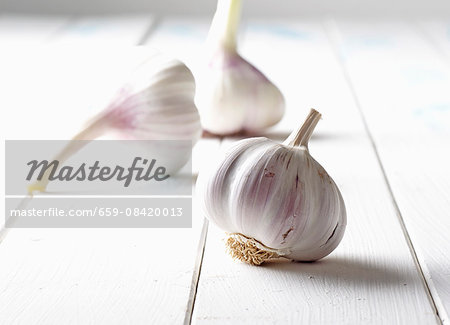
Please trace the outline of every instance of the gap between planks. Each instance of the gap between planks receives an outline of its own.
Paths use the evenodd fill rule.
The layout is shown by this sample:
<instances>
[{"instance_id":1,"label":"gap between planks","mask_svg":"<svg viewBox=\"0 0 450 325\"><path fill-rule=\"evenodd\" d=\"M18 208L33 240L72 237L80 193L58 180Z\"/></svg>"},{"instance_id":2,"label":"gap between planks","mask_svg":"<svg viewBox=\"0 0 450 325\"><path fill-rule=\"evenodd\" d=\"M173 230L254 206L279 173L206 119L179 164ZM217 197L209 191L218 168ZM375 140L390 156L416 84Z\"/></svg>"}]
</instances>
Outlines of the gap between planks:
<instances>
[{"instance_id":1,"label":"gap between planks","mask_svg":"<svg viewBox=\"0 0 450 325\"><path fill-rule=\"evenodd\" d=\"M189 296L187 304L185 317L182 325L190 325L192 321L199 283L200 279L204 256L209 226L209 221L203 215L203 225L200 234L196 258L193 270L191 285ZM223 142L224 137L218 137L218 150L221 150L221 146ZM193 196L193 200L196 200L195 193ZM196 211L202 214L201 209ZM205 138L203 136L199 141ZM197 177L194 182L196 184ZM194 207L196 202L193 202ZM195 184L194 186L194 192L195 190Z\"/></svg>"},{"instance_id":2,"label":"gap between planks","mask_svg":"<svg viewBox=\"0 0 450 325\"><path fill-rule=\"evenodd\" d=\"M150 23L146 30L141 37L137 43L137 46L143 46L148 45L149 40L152 35L157 28L159 27L162 20L163 19L159 16L153 16L153 20Z\"/></svg>"},{"instance_id":3,"label":"gap between planks","mask_svg":"<svg viewBox=\"0 0 450 325\"><path fill-rule=\"evenodd\" d=\"M208 230L208 223L207 219L204 219L202 228L199 239L197 253L193 271L190 292L186 307L186 311L184 320L184 324L190 324L192 319L193 310L194 308L198 284L200 276L203 259L203 255L205 247ZM155 30L158 29L162 20L161 17L153 17L135 45L140 46L153 45L149 41ZM65 23L56 30L46 36L44 42L51 42L60 37L83 19L84 17L72 16ZM10 229L5 227L0 227L0 245L10 232Z\"/></svg>"},{"instance_id":4,"label":"gap between planks","mask_svg":"<svg viewBox=\"0 0 450 325\"><path fill-rule=\"evenodd\" d=\"M202 260L203 262L203 256L208 228L208 223L205 218L199 238L198 248L192 276L189 298L187 302L184 324L190 324L196 296L196 291L200 275ZM140 37L136 45L149 45L148 42L154 31L159 27L160 19L156 20L154 19L152 23L149 24L145 31ZM62 35L73 26L77 24L83 17L76 18L74 17L60 28L47 37L45 41L50 41ZM5 228L0 230L0 242L4 239L9 231L9 229Z\"/></svg>"},{"instance_id":5,"label":"gap between planks","mask_svg":"<svg viewBox=\"0 0 450 325\"><path fill-rule=\"evenodd\" d=\"M407 228L393 192L378 150L364 114L361 103L353 85L351 78L339 49L339 29L334 19L326 19L322 25L332 48L337 61L342 71L345 80L348 86L356 106L375 155L387 189L390 196L393 207L396 213L397 217L415 265L419 274L431 305L435 313L437 321L442 325L444 322L440 315L445 315L445 308L444 310L438 296L434 297L432 293L437 291L433 289L433 284L428 282L424 273L428 273L425 262L421 265Z\"/></svg>"},{"instance_id":6,"label":"gap between planks","mask_svg":"<svg viewBox=\"0 0 450 325\"><path fill-rule=\"evenodd\" d=\"M39 32L42 36L39 44L46 45L51 44L55 41L57 42L59 38L63 37L67 33L75 26L86 18L85 16L71 16L69 17L63 17L59 20L65 20L61 23L55 23L56 27L52 29ZM146 22L144 19L140 19L146 24L144 32L139 32L139 41L134 42L136 46L143 45L148 38L155 29L158 24L157 23L153 16L150 16ZM6 228L4 223L0 223L0 244L5 240L10 230L11 229ZM1 15L0 18L8 18L8 15ZM22 16L17 16L20 18Z\"/></svg>"},{"instance_id":7,"label":"gap between planks","mask_svg":"<svg viewBox=\"0 0 450 325\"><path fill-rule=\"evenodd\" d=\"M413 26L417 33L424 41L430 45L430 47L434 49L447 65L450 65L449 57L447 55L445 51L439 44L430 34L425 28L425 27L420 24L420 22L416 21L412 21L408 23L411 25L409 26Z\"/></svg>"},{"instance_id":8,"label":"gap between planks","mask_svg":"<svg viewBox=\"0 0 450 325\"><path fill-rule=\"evenodd\" d=\"M428 269L425 261L423 262L424 266L421 268L424 277L423 280L427 285L428 290L440 321L441 321L441 324L445 324L449 321L449 317L443 303L437 290L433 282L431 281L427 281L427 279L432 279L431 274ZM442 62L443 62L450 67L450 57L444 49L440 45L438 41L433 38L429 30L426 29L424 25L420 23L420 21L415 20L410 22L409 21L409 25L414 27L417 33L425 42L429 44L432 49L442 58ZM389 184L389 190L392 194L391 186ZM397 203L395 203L396 208L399 209ZM418 255L416 257L419 262ZM434 300L433 297L438 297ZM419 268L421 267L419 263Z\"/></svg>"},{"instance_id":9,"label":"gap between planks","mask_svg":"<svg viewBox=\"0 0 450 325\"><path fill-rule=\"evenodd\" d=\"M190 325L192 321L193 312L197 293L198 285L201 273L201 269L203 261L206 242L208 231L209 221L205 218L204 218L202 230L200 236L197 254L192 277L191 288L188 301L185 318L183 324L186 325Z\"/></svg>"}]
</instances>

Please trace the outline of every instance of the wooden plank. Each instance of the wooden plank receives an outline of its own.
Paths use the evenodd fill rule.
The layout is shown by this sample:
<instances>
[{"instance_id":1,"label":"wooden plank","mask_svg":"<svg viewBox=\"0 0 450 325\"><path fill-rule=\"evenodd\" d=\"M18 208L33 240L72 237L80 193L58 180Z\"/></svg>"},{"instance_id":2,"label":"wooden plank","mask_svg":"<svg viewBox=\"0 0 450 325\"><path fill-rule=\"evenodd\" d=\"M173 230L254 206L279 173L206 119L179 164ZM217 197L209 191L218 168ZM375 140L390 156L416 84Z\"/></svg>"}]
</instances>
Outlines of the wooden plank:
<instances>
[{"instance_id":1,"label":"wooden plank","mask_svg":"<svg viewBox=\"0 0 450 325\"><path fill-rule=\"evenodd\" d=\"M26 92L23 86L27 81L31 71L27 70L27 63L34 59L34 55L37 45L45 45L57 31L65 26L69 21L69 17L51 17L27 15L20 15L0 14L0 51L2 59L0 62L0 120L1 140L12 137L8 130L20 130L21 121L27 121L22 114L19 118L16 125L14 116L17 108L15 104L23 98L27 98L33 103L28 107L33 107L35 103L29 96L24 95ZM0 141L0 170L4 172L4 141ZM0 231L4 223L4 217L2 212L0 215ZM0 211L4 211L4 201L0 199ZM0 196L4 198L4 186L0 190ZM16 59L17 53L21 53L21 60ZM18 80L17 88L12 85ZM32 55L29 47L33 46Z\"/></svg>"},{"instance_id":2,"label":"wooden plank","mask_svg":"<svg viewBox=\"0 0 450 325\"><path fill-rule=\"evenodd\" d=\"M183 322L190 313L192 305L199 268L198 251L203 249L202 232L203 219L194 204L192 229L12 229L0 246L0 258L5 265L0 272L0 313L4 322L57 324L63 322L104 324L143 323L171 324ZM61 138L71 136L73 129L79 128L81 121L101 108L114 84L140 59L148 53L149 48L114 50L112 54L108 47L92 51L87 48L78 46L38 51L31 62L22 67L20 63L24 55L16 55L15 67L21 67L31 75L20 89L19 85L25 75L17 76L12 81L2 80L13 94L1 99L16 110L6 132L10 138L28 138L32 137ZM119 32L115 37L104 22L98 23L94 26L103 26L101 32L86 36L87 43L72 34L78 27L68 27L70 43L85 44L96 43L95 38L107 35L114 44L131 44L145 36L138 33L122 33L119 22L115 26ZM194 170L207 163L219 146L219 140L201 142L194 150ZM14 95L28 93L14 103ZM65 35L58 35L59 42L64 43ZM41 111L33 113L29 107L36 107ZM51 121L44 121L43 116L52 116ZM36 121L42 121L42 126L36 127ZM15 75L12 67L8 75ZM20 120L24 115L28 117L25 121Z\"/></svg>"},{"instance_id":3,"label":"wooden plank","mask_svg":"<svg viewBox=\"0 0 450 325\"><path fill-rule=\"evenodd\" d=\"M404 221L442 322L449 323L450 299L450 262L447 255L450 250L450 242L447 235L450 230L448 215L450 204L448 197L450 182L448 171L450 160L449 152L450 130L450 68L442 56L410 24L386 22L377 24L338 22L339 32L336 39L347 71L359 100L395 198Z\"/></svg>"},{"instance_id":4,"label":"wooden plank","mask_svg":"<svg viewBox=\"0 0 450 325\"><path fill-rule=\"evenodd\" d=\"M110 45L115 46L128 45L132 46L140 43L142 38L150 27L153 20L152 17L145 15L137 15L131 16L110 16L88 17L82 17L77 19L54 37L53 41L59 45L96 46L101 46Z\"/></svg>"},{"instance_id":5,"label":"wooden plank","mask_svg":"<svg viewBox=\"0 0 450 325\"><path fill-rule=\"evenodd\" d=\"M86 47L63 47L46 46L34 48L32 57L27 52L17 48L13 48L1 54L8 60L0 64L3 73L0 77L0 87L9 91L1 93L0 104L8 114L8 120L3 129L10 139L52 139L71 138L82 126L86 121L106 106L135 66L143 60L148 54L145 48L137 47L116 48L113 53L106 47L98 48L94 51Z\"/></svg>"},{"instance_id":6,"label":"wooden plank","mask_svg":"<svg viewBox=\"0 0 450 325\"><path fill-rule=\"evenodd\" d=\"M0 16L0 49L5 49L11 46L24 45L34 45L41 44L47 41L56 33L68 23L69 19L68 17L51 17L27 15L5 15Z\"/></svg>"},{"instance_id":7,"label":"wooden plank","mask_svg":"<svg viewBox=\"0 0 450 325\"><path fill-rule=\"evenodd\" d=\"M16 231L12 232L0 246L0 258L5 265L0 272L0 280L2 291L0 295L2 320L4 323L45 324L70 323L121 324L126 323L182 323L188 298L197 243L191 237L191 230L159 229L73 229L53 229L55 230Z\"/></svg>"},{"instance_id":8,"label":"wooden plank","mask_svg":"<svg viewBox=\"0 0 450 325\"><path fill-rule=\"evenodd\" d=\"M354 136L356 132L364 132L357 114L349 115L346 122L342 123L341 113L345 106L354 106L352 97L342 80L340 68L330 57L330 51L328 42L320 26L312 24L305 24L298 28L298 24L274 21L272 24L256 21L245 28L249 31L242 37L243 41L241 48L242 55L263 72L280 88L286 98L286 112L281 122L268 131L267 135L274 137L280 136L284 137L297 128L311 108L315 108L321 111L325 117L321 123L323 124L322 133L314 135L318 137ZM270 55L264 52L269 51Z\"/></svg>"},{"instance_id":9,"label":"wooden plank","mask_svg":"<svg viewBox=\"0 0 450 325\"><path fill-rule=\"evenodd\" d=\"M250 26L243 53L265 68L280 85L290 103L287 114L289 118L278 126L281 131L273 138L280 139L282 134L302 122L309 106L314 106L323 113L323 119L320 123L310 145L311 154L324 166L340 187L347 206L348 218L348 227L342 243L330 256L316 263L273 262L261 267L254 267L233 260L226 255L222 239L223 233L212 225L209 230L193 318L194 323L244 324L248 323L269 324L277 323L328 324L385 324L394 323L417 324L434 324L438 321L397 219L396 212L370 141L366 134L356 106L320 23L306 23L300 24L268 24L255 30ZM274 62L280 67L277 73Z\"/></svg>"},{"instance_id":10,"label":"wooden plank","mask_svg":"<svg viewBox=\"0 0 450 325\"><path fill-rule=\"evenodd\" d=\"M51 44L76 44L76 47L38 47L33 49L32 55L24 48L9 47L1 54L4 58L0 64L2 71L0 78L0 86L9 92L3 92L0 105L8 110L8 122L5 126L5 132L11 139L28 138L32 130L39 131L39 137L48 139L61 138L70 138L88 118L105 107L133 68L148 55L145 48L115 47L113 51L107 47L96 47L95 51L79 45L107 45L135 45L151 26L151 18L142 16L126 16L97 19L90 17L73 21L57 32L52 32ZM33 20L22 19L12 25L21 26L21 32L26 34L26 30L34 28ZM43 18L38 21L44 26L50 25L51 19L48 24ZM53 118L41 118L46 115ZM38 107L38 109L28 109L31 107ZM35 31L29 31L33 36ZM26 116L22 113L27 110Z\"/></svg>"},{"instance_id":11,"label":"wooden plank","mask_svg":"<svg viewBox=\"0 0 450 325\"><path fill-rule=\"evenodd\" d=\"M196 177L200 171L206 167L207 165L211 163L211 159L214 159L214 153L217 153L218 149L220 145L220 140L216 138L209 138L205 139L200 139L193 149L192 162L192 168L193 176Z\"/></svg>"},{"instance_id":12,"label":"wooden plank","mask_svg":"<svg viewBox=\"0 0 450 325\"><path fill-rule=\"evenodd\" d=\"M417 23L420 29L424 35L430 42L439 51L450 60L450 20L422 20Z\"/></svg>"},{"instance_id":13,"label":"wooden plank","mask_svg":"<svg viewBox=\"0 0 450 325\"><path fill-rule=\"evenodd\" d=\"M184 62L191 70L193 74L201 63L202 48L207 35L209 24L209 19L191 19L169 18L161 21L157 28L149 37L146 44L147 45ZM208 226L198 206L198 201L194 195L194 205L196 208L193 213L193 220L202 221L203 227L192 240L198 243L195 259L195 263L192 275L191 289L188 301L184 320L184 324L190 324L196 300L198 282L200 278L205 244ZM221 142L219 138L202 138L193 149L192 163L193 167L193 176L195 180L198 174L204 167L213 161L218 151Z\"/></svg>"},{"instance_id":14,"label":"wooden plank","mask_svg":"<svg viewBox=\"0 0 450 325\"><path fill-rule=\"evenodd\" d=\"M148 39L148 44L153 47L186 63L188 67L194 70L196 69L202 54L202 48L208 32L210 21L209 19L199 19L170 18L162 20L157 30L156 29Z\"/></svg>"}]
</instances>

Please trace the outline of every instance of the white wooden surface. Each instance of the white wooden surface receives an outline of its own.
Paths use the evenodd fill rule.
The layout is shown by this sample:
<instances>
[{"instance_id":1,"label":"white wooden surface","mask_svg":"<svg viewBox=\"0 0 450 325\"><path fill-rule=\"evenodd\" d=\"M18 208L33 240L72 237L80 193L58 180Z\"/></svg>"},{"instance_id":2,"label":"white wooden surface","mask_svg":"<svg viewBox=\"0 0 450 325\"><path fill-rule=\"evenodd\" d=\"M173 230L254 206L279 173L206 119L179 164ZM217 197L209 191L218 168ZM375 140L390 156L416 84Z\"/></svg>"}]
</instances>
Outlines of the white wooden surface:
<instances>
[{"instance_id":1,"label":"white wooden surface","mask_svg":"<svg viewBox=\"0 0 450 325\"><path fill-rule=\"evenodd\" d=\"M316 23L288 25L279 24L250 26L243 52L264 67L273 68L271 72L282 82L291 81L291 88L284 84L290 115L281 123L292 123L291 129L302 122L312 104L323 113L323 117L310 144L311 153L327 170L341 189L348 210L348 227L343 241L335 252L318 263L307 264L295 263L272 263L259 269L234 261L224 254L223 234L212 226L209 231L193 319L198 323L215 321L228 324L310 323L315 324L394 324L400 320L406 324L432 324L437 322L428 300L427 294L403 236L389 193L357 109L321 24ZM210 303L215 296L220 296L220 304ZM272 59L279 56L285 56L280 62Z\"/></svg>"},{"instance_id":2,"label":"white wooden surface","mask_svg":"<svg viewBox=\"0 0 450 325\"><path fill-rule=\"evenodd\" d=\"M112 46L116 47L126 45L130 46L137 45L142 42L147 32L151 27L151 23L153 20L150 15L143 15L141 16L89 17L80 17L73 20L62 32L57 34L51 41L56 42L60 45L95 46Z\"/></svg>"},{"instance_id":3,"label":"white wooden surface","mask_svg":"<svg viewBox=\"0 0 450 325\"><path fill-rule=\"evenodd\" d=\"M193 299L192 283L197 280L197 250L203 223L200 212L194 207L193 229L10 229L0 245L0 259L3 266L0 271L0 323L5 324L59 324L63 323L84 324L135 324L144 323L165 324L182 323ZM2 103L8 110L9 123L5 127L3 136L11 139L42 138L47 139L68 138L80 127L82 122L101 108L107 102L109 94L118 86L117 81L145 57L145 48L121 48L116 46L137 43L150 27L150 19L144 27L140 16L136 23L133 17L120 20L114 19L97 21L85 18L94 33L73 34L87 24L76 20L51 38L48 42L80 45L76 47L58 47L48 46L36 48L32 57L20 47L10 49L7 55L15 63L7 69L6 63L1 81L2 89L10 89L10 93L2 95ZM209 140L195 148L196 155L203 156L205 149L211 156L218 147L218 140ZM114 47L98 47L93 43L98 36L101 42L106 34ZM207 159L194 160L194 168L199 169L202 163L207 163ZM29 119L23 120L24 112L30 113ZM30 112L30 107L43 109ZM20 95L26 91L31 91L27 96ZM65 38L66 29L69 36Z\"/></svg>"},{"instance_id":4,"label":"white wooden surface","mask_svg":"<svg viewBox=\"0 0 450 325\"><path fill-rule=\"evenodd\" d=\"M4 49L13 45L35 45L47 41L56 33L61 29L64 28L68 21L68 18L62 17L54 18L56 17L26 16L12 16L0 15L0 34L1 48Z\"/></svg>"},{"instance_id":5,"label":"white wooden surface","mask_svg":"<svg viewBox=\"0 0 450 325\"><path fill-rule=\"evenodd\" d=\"M426 20L417 22L418 26L424 35L432 45L446 57L450 61L450 20Z\"/></svg>"},{"instance_id":6,"label":"white wooden surface","mask_svg":"<svg viewBox=\"0 0 450 325\"><path fill-rule=\"evenodd\" d=\"M433 48L408 25L400 23L354 24L338 23L341 39L340 45L345 54L345 65L351 78L352 85L358 95L370 130L377 147L395 198L413 243L439 313L444 322L449 322L450 300L450 243L448 236L450 229L448 187L450 183L450 175L448 171L450 164L450 67L439 52L439 48ZM380 63L371 65L375 60ZM444 43L442 48L449 45ZM368 80L367 75L373 76Z\"/></svg>"},{"instance_id":7,"label":"white wooden surface","mask_svg":"<svg viewBox=\"0 0 450 325\"><path fill-rule=\"evenodd\" d=\"M449 229L450 191L449 164L449 73L447 25L442 21L403 23L371 22L362 23L319 21L301 23L254 21L243 27L241 53L259 67L281 88L287 99L287 113L281 123L265 133L278 142L300 124L311 106L324 114L310 145L311 153L327 170L341 188L348 210L348 228L342 244L328 257L317 263L307 264L284 262L252 267L233 260L224 252L223 234L212 225L204 224L201 212L194 206L193 229L11 229L0 244L0 324L70 324L213 323L408 324L447 324L450 301ZM210 19L158 19L156 24L151 16L59 18L4 16L0 17L0 46L3 50L0 65L0 95L2 137L10 139L45 138L68 138L84 120L102 107L127 71L146 54L146 47L134 48L126 47L138 43L155 47L177 56L195 69ZM204 139L193 149L193 179L219 148L220 139ZM24 51L30 43L48 44ZM226 139L222 146L234 140Z\"/></svg>"}]
</instances>

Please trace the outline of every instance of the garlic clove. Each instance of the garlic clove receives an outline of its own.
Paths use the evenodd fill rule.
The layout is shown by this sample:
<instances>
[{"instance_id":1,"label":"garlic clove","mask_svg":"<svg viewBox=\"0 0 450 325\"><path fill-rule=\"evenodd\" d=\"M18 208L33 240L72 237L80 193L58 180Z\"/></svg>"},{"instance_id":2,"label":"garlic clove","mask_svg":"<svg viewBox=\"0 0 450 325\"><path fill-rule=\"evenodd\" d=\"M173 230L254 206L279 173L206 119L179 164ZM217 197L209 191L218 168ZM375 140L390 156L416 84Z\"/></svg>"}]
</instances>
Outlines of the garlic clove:
<instances>
[{"instance_id":1,"label":"garlic clove","mask_svg":"<svg viewBox=\"0 0 450 325\"><path fill-rule=\"evenodd\" d=\"M249 263L258 265L267 260L278 257L285 257L300 261L314 261L327 255L336 248L343 236L346 224L346 214L344 202L337 186L321 165L310 156L307 145L315 126L320 118L320 114L313 109L303 126L294 133L282 145L266 138L252 138L239 141L226 151L220 159L206 171L200 173L197 183L197 191L206 218L231 235L227 242L228 248L233 256Z\"/></svg>"},{"instance_id":2,"label":"garlic clove","mask_svg":"<svg viewBox=\"0 0 450 325\"><path fill-rule=\"evenodd\" d=\"M206 44L206 53L205 64L199 68L196 74L197 87L196 102L201 114L202 127L210 133L224 135L236 133L244 131L252 133L258 132L277 123L283 116L285 103L284 98L279 89L261 72L237 53L236 44L236 36L238 28L240 11L240 0L219 0L217 10L213 20Z\"/></svg>"},{"instance_id":3,"label":"garlic clove","mask_svg":"<svg viewBox=\"0 0 450 325\"><path fill-rule=\"evenodd\" d=\"M131 140L189 140L189 146L180 147L180 142L171 142L173 146L167 146L162 150L154 148L167 166L167 170L173 173L182 167L190 158L192 147L201 136L201 127L199 114L194 102L195 90L195 80L190 70L181 62L166 56L156 51L132 73L129 79L123 86L105 110L93 118L82 131L72 138L72 141L53 159L64 162L89 142L75 140L93 140L106 134L115 134L117 138ZM44 192L48 184L48 172L41 180L31 184L28 188L29 195L35 192Z\"/></svg>"},{"instance_id":4,"label":"garlic clove","mask_svg":"<svg viewBox=\"0 0 450 325\"><path fill-rule=\"evenodd\" d=\"M152 56L138 67L109 106L104 117L109 120L111 125L124 136L129 139L168 140L192 140L194 144L201 137L201 127L199 114L193 99L195 95L195 80L190 70L182 62L158 53Z\"/></svg>"}]
</instances>

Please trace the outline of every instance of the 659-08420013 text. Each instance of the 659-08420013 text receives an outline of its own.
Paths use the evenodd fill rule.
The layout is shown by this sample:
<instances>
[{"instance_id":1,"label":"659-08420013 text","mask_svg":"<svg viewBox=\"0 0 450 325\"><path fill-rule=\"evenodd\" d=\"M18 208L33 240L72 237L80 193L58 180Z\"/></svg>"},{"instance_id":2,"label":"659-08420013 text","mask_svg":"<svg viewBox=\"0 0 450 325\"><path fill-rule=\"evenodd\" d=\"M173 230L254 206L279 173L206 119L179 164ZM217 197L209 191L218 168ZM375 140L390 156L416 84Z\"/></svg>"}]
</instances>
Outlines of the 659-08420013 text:
<instances>
[{"instance_id":1,"label":"659-08420013 text","mask_svg":"<svg viewBox=\"0 0 450 325\"><path fill-rule=\"evenodd\" d=\"M120 208L100 207L96 207L91 209L64 209L56 208L38 209L34 208L26 209L14 209L10 211L10 217L47 217L45 216L53 217L63 217L67 216L72 217L90 216L94 217L99 216L99 217L133 216L160 217L179 217L183 216L183 208L179 207L154 208L150 207L146 208Z\"/></svg>"}]
</instances>

